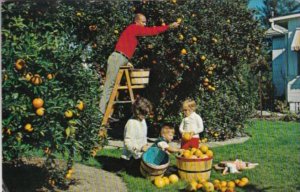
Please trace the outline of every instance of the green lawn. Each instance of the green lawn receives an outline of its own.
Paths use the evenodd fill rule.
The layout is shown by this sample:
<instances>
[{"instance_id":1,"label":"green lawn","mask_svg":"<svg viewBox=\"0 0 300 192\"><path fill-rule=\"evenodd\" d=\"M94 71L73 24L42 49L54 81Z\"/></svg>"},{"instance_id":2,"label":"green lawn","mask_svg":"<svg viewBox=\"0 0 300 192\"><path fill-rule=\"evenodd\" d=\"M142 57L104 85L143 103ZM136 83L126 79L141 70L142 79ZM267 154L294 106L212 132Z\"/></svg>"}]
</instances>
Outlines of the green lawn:
<instances>
[{"instance_id":1,"label":"green lawn","mask_svg":"<svg viewBox=\"0 0 300 192\"><path fill-rule=\"evenodd\" d=\"M245 176L250 179L250 183L245 189L237 188L237 191L267 191L284 192L300 191L300 166L299 162L300 136L300 123L292 122L268 121L260 121L256 120L249 124L246 130L251 136L249 140L242 144L227 145L227 146L213 148L214 154L214 164L222 160L233 160L237 158L247 161L260 163L255 169L243 171L241 174L232 174L224 176L213 170L211 174L211 180L217 179L224 180L231 180ZM174 185L170 185L159 190L149 181L145 179L131 176L123 172L121 175L127 184L129 191L139 191L144 192L149 191L182 191L187 183L182 181ZM100 152L96 158L96 160L90 160L87 164L102 168L113 172L120 169L122 165L119 159L122 150L105 149ZM172 165L175 165L175 160L172 156L171 159Z\"/></svg>"}]
</instances>

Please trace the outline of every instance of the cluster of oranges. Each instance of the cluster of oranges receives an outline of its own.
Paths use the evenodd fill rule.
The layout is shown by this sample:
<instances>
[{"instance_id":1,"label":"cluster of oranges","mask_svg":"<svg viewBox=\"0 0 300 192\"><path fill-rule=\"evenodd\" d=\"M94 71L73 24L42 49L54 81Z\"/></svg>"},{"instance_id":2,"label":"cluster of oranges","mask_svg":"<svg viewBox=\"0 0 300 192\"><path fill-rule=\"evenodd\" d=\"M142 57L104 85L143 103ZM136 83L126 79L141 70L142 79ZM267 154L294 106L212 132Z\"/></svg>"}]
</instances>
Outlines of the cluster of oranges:
<instances>
[{"instance_id":1,"label":"cluster of oranges","mask_svg":"<svg viewBox=\"0 0 300 192\"><path fill-rule=\"evenodd\" d=\"M153 181L155 186L159 188L163 188L165 186L170 184L177 183L179 181L179 177L175 174L171 174L169 177L165 176L161 176L155 177L154 181Z\"/></svg>"},{"instance_id":2,"label":"cluster of oranges","mask_svg":"<svg viewBox=\"0 0 300 192\"><path fill-rule=\"evenodd\" d=\"M206 145L202 145L198 148L193 148L184 150L180 155L180 157L191 159L196 159L200 158L201 159L213 157L213 151L209 149L210 148Z\"/></svg>"},{"instance_id":3,"label":"cluster of oranges","mask_svg":"<svg viewBox=\"0 0 300 192\"><path fill-rule=\"evenodd\" d=\"M233 180L235 181L222 181L221 179L221 181L217 179L213 181L214 187L214 189L219 191L222 192L234 192L236 186L240 187L244 187L245 186L249 183L249 179L245 177L242 177L244 178Z\"/></svg>"},{"instance_id":4,"label":"cluster of oranges","mask_svg":"<svg viewBox=\"0 0 300 192\"><path fill-rule=\"evenodd\" d=\"M211 192L215 191L226 192L235 192L235 188L236 186L240 187L244 187L245 186L249 183L249 179L245 177L242 177L244 178L233 180L235 181L227 181L219 180L217 179L212 182L207 181L204 179L199 179L199 181L193 181L188 184L186 188L187 191L196 191L200 189L205 192Z\"/></svg>"},{"instance_id":5,"label":"cluster of oranges","mask_svg":"<svg viewBox=\"0 0 300 192\"><path fill-rule=\"evenodd\" d=\"M38 74L34 74L34 75L30 72L26 72L25 67L26 69L26 64L24 60L22 59L18 59L15 64L15 69L18 71L23 71L24 73L24 77L26 81L30 81L33 85L38 85L42 84L43 80L41 76ZM54 78L54 75L50 73L48 74L47 75L47 79L50 80Z\"/></svg>"}]
</instances>

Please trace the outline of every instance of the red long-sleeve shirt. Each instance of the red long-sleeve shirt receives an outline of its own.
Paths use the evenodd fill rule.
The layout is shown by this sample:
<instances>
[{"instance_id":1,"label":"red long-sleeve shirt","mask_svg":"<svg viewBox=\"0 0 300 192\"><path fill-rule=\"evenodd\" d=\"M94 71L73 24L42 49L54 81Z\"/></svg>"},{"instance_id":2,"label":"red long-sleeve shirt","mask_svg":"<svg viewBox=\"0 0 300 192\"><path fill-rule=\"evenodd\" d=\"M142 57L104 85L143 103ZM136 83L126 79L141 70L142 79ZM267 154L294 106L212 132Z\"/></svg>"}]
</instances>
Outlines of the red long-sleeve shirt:
<instances>
[{"instance_id":1,"label":"red long-sleeve shirt","mask_svg":"<svg viewBox=\"0 0 300 192\"><path fill-rule=\"evenodd\" d=\"M162 26L146 27L134 24L131 24L123 31L116 45L115 50L116 51L122 52L124 54L130 59L133 55L135 51L137 44L138 46L138 41L137 37L140 36L152 36L157 35L167 30L169 27L168 25Z\"/></svg>"}]
</instances>

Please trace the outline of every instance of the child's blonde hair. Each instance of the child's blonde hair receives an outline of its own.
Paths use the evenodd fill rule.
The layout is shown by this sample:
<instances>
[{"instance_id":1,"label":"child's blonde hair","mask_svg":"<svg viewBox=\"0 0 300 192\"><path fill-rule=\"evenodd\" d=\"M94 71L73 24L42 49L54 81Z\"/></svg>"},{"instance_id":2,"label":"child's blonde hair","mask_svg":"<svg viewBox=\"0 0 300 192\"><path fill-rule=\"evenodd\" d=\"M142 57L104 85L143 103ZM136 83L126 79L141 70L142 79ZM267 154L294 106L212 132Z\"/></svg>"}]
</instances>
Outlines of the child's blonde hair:
<instances>
[{"instance_id":1,"label":"child's blonde hair","mask_svg":"<svg viewBox=\"0 0 300 192\"><path fill-rule=\"evenodd\" d=\"M193 100L189 98L187 99L184 101L183 100L182 107L186 105L187 106L193 111L195 112L196 110L196 102Z\"/></svg>"},{"instance_id":2,"label":"child's blonde hair","mask_svg":"<svg viewBox=\"0 0 300 192\"><path fill-rule=\"evenodd\" d=\"M160 135L162 136L170 132L174 135L175 133L175 129L172 127L168 125L164 125L161 129Z\"/></svg>"}]
</instances>

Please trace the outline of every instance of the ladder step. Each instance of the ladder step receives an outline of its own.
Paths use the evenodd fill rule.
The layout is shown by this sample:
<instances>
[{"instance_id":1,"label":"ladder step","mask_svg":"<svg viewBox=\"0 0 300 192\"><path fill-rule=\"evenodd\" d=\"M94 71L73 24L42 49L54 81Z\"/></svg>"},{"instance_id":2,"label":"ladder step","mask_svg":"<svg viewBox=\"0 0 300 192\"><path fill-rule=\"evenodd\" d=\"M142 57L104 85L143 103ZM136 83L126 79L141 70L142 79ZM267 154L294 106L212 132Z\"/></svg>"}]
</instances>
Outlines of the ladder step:
<instances>
[{"instance_id":1,"label":"ladder step","mask_svg":"<svg viewBox=\"0 0 300 192\"><path fill-rule=\"evenodd\" d=\"M138 89L145 88L145 85L132 85L131 88L134 89ZM119 86L118 89L128 89L128 86Z\"/></svg>"},{"instance_id":2,"label":"ladder step","mask_svg":"<svg viewBox=\"0 0 300 192\"><path fill-rule=\"evenodd\" d=\"M131 103L133 102L129 100L127 101L117 101L113 102L116 104L125 103Z\"/></svg>"}]
</instances>

